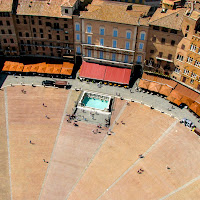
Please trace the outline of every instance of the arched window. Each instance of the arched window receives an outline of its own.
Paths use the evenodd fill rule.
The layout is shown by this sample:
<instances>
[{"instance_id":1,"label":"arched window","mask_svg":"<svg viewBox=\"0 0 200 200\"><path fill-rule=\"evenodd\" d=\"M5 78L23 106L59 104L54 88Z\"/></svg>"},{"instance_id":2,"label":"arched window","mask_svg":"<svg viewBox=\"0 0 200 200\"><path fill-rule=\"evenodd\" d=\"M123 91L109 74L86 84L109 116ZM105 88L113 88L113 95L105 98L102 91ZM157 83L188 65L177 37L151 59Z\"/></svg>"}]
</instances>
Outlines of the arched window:
<instances>
[{"instance_id":1,"label":"arched window","mask_svg":"<svg viewBox=\"0 0 200 200\"><path fill-rule=\"evenodd\" d=\"M189 25L187 25L186 30L189 31Z\"/></svg>"},{"instance_id":2,"label":"arched window","mask_svg":"<svg viewBox=\"0 0 200 200\"><path fill-rule=\"evenodd\" d=\"M140 33L140 40L145 40L146 33L143 31Z\"/></svg>"},{"instance_id":3,"label":"arched window","mask_svg":"<svg viewBox=\"0 0 200 200\"><path fill-rule=\"evenodd\" d=\"M75 25L75 31L80 31L80 23L76 22Z\"/></svg>"},{"instance_id":4,"label":"arched window","mask_svg":"<svg viewBox=\"0 0 200 200\"><path fill-rule=\"evenodd\" d=\"M129 31L126 31L126 39L131 39L131 31L127 30Z\"/></svg>"},{"instance_id":5,"label":"arched window","mask_svg":"<svg viewBox=\"0 0 200 200\"><path fill-rule=\"evenodd\" d=\"M87 25L87 33L92 33L92 26L91 25Z\"/></svg>"}]
</instances>

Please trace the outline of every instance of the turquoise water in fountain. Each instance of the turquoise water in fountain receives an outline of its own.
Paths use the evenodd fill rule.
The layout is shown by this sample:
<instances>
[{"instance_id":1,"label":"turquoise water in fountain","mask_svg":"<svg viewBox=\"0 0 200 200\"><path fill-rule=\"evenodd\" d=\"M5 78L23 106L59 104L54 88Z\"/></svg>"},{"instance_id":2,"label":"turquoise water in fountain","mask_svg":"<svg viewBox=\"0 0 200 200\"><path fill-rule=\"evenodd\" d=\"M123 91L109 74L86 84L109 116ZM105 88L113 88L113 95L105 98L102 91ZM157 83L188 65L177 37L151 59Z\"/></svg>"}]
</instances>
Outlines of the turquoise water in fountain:
<instances>
[{"instance_id":1,"label":"turquoise water in fountain","mask_svg":"<svg viewBox=\"0 0 200 200\"><path fill-rule=\"evenodd\" d=\"M103 110L108 107L108 101L95 98L91 98L87 96L85 96L82 102L85 106L98 109Z\"/></svg>"}]
</instances>

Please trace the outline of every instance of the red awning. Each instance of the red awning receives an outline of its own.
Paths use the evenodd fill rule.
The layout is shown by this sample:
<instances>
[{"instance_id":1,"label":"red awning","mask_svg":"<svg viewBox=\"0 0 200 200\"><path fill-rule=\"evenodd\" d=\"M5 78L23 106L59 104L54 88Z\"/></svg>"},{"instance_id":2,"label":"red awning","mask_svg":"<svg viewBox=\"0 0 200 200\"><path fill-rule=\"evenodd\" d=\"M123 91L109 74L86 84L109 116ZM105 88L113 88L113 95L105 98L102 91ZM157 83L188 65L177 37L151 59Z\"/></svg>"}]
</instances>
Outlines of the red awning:
<instances>
[{"instance_id":1,"label":"red awning","mask_svg":"<svg viewBox=\"0 0 200 200\"><path fill-rule=\"evenodd\" d=\"M130 77L131 73L131 69L123 68L112 67L108 66L106 69L106 71L104 79L106 81L118 83L125 84L129 84Z\"/></svg>"},{"instance_id":2,"label":"red awning","mask_svg":"<svg viewBox=\"0 0 200 200\"><path fill-rule=\"evenodd\" d=\"M103 80L104 78L105 73L106 69L106 66L93 63L91 63L83 62L81 67L80 74L79 76L81 77L95 79L99 80Z\"/></svg>"}]
</instances>

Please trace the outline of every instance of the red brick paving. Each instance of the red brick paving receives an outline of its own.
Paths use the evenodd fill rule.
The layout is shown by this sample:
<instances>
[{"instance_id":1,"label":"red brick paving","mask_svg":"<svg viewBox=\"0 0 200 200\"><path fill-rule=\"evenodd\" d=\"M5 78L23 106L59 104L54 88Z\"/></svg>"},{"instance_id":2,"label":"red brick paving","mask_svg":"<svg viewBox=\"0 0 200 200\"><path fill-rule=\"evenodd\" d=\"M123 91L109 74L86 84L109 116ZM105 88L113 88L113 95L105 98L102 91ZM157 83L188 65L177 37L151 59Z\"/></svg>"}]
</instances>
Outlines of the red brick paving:
<instances>
[{"instance_id":1,"label":"red brick paving","mask_svg":"<svg viewBox=\"0 0 200 200\"><path fill-rule=\"evenodd\" d=\"M147 107L136 103L131 103L130 106L127 106L122 116L120 117L119 122L123 120L125 125L120 124L115 126L113 130L115 133L115 135L109 136L99 152L96 156L91 164L80 181L77 186L71 194L68 200L93 200L99 197L102 193L138 159L138 155L145 152L167 129L175 120L169 117Z\"/></svg>"},{"instance_id":2,"label":"red brick paving","mask_svg":"<svg viewBox=\"0 0 200 200\"><path fill-rule=\"evenodd\" d=\"M66 198L66 197L72 189L74 185L78 180L82 173L86 167L105 136L105 131L99 134L93 134L92 131L94 128L96 131L96 126L91 124L87 124L82 122L78 122L79 127L73 126L73 122L69 124L65 119L62 129L61 133L58 140L51 164L42 194L40 199L43 200L49 199L47 200L62 200Z\"/></svg>"},{"instance_id":3,"label":"red brick paving","mask_svg":"<svg viewBox=\"0 0 200 200\"><path fill-rule=\"evenodd\" d=\"M50 160L51 155L55 140L63 113L67 97L68 91L60 89L37 87L20 86L13 87L7 87L8 105L9 134L10 140L11 168L12 196L14 200L20 200L24 199L33 200L38 199L48 164L43 162L43 159ZM22 88L26 91L26 95L21 92ZM29 143L30 139L35 144L33 145ZM45 114L51 118L49 119L45 118ZM47 107L42 107L44 102Z\"/></svg>"},{"instance_id":4,"label":"red brick paving","mask_svg":"<svg viewBox=\"0 0 200 200\"><path fill-rule=\"evenodd\" d=\"M157 144L155 148L130 171L100 199L104 200L108 200L113 199L117 200L142 199L148 200L155 199L159 199L185 184L200 175L200 143L197 135L192 132L181 124L177 124L165 138L161 142ZM137 172L141 167L144 171L142 174L138 174ZM200 198L200 192L196 197ZM167 170L166 166L171 167Z\"/></svg>"}]
</instances>

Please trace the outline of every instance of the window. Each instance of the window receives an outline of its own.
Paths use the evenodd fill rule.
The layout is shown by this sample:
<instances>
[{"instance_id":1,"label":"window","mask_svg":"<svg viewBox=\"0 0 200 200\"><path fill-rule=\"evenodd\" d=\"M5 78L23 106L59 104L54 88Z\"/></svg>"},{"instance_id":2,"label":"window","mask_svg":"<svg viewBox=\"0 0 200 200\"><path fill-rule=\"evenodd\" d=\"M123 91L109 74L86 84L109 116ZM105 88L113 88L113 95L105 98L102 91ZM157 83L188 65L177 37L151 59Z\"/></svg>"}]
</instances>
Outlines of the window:
<instances>
[{"instance_id":1,"label":"window","mask_svg":"<svg viewBox=\"0 0 200 200\"><path fill-rule=\"evenodd\" d=\"M158 57L162 58L163 52L159 52Z\"/></svg>"},{"instance_id":2,"label":"window","mask_svg":"<svg viewBox=\"0 0 200 200\"><path fill-rule=\"evenodd\" d=\"M45 51L45 47L42 47L42 50Z\"/></svg>"},{"instance_id":3,"label":"window","mask_svg":"<svg viewBox=\"0 0 200 200\"><path fill-rule=\"evenodd\" d=\"M156 41L156 37L152 37L152 41L155 42Z\"/></svg>"},{"instance_id":4,"label":"window","mask_svg":"<svg viewBox=\"0 0 200 200\"><path fill-rule=\"evenodd\" d=\"M10 39L11 43L14 43L14 40L12 39Z\"/></svg>"},{"instance_id":5,"label":"window","mask_svg":"<svg viewBox=\"0 0 200 200\"><path fill-rule=\"evenodd\" d=\"M178 65L177 68L176 66L174 72L178 74L180 73L180 70Z\"/></svg>"},{"instance_id":6,"label":"window","mask_svg":"<svg viewBox=\"0 0 200 200\"><path fill-rule=\"evenodd\" d=\"M27 44L30 44L30 40L27 40Z\"/></svg>"},{"instance_id":7,"label":"window","mask_svg":"<svg viewBox=\"0 0 200 200\"><path fill-rule=\"evenodd\" d=\"M26 33L26 37L29 37L29 33Z\"/></svg>"},{"instance_id":8,"label":"window","mask_svg":"<svg viewBox=\"0 0 200 200\"><path fill-rule=\"evenodd\" d=\"M90 44L92 43L92 37L91 36L87 36L87 43Z\"/></svg>"},{"instance_id":9,"label":"window","mask_svg":"<svg viewBox=\"0 0 200 200\"><path fill-rule=\"evenodd\" d=\"M80 34L76 34L76 41L80 41Z\"/></svg>"},{"instance_id":10,"label":"window","mask_svg":"<svg viewBox=\"0 0 200 200\"><path fill-rule=\"evenodd\" d=\"M24 24L27 24L27 22L25 18L24 20Z\"/></svg>"},{"instance_id":11,"label":"window","mask_svg":"<svg viewBox=\"0 0 200 200\"><path fill-rule=\"evenodd\" d=\"M65 9L65 14L68 14L68 9Z\"/></svg>"},{"instance_id":12,"label":"window","mask_svg":"<svg viewBox=\"0 0 200 200\"><path fill-rule=\"evenodd\" d=\"M67 19L64 19L64 21L67 21Z\"/></svg>"},{"instance_id":13,"label":"window","mask_svg":"<svg viewBox=\"0 0 200 200\"><path fill-rule=\"evenodd\" d=\"M171 28L170 33L177 34L177 30L172 29Z\"/></svg>"},{"instance_id":14,"label":"window","mask_svg":"<svg viewBox=\"0 0 200 200\"><path fill-rule=\"evenodd\" d=\"M65 40L68 40L68 36L65 36Z\"/></svg>"},{"instance_id":15,"label":"window","mask_svg":"<svg viewBox=\"0 0 200 200\"><path fill-rule=\"evenodd\" d=\"M177 60L182 61L183 61L183 55L182 57L179 53L177 56Z\"/></svg>"},{"instance_id":16,"label":"window","mask_svg":"<svg viewBox=\"0 0 200 200\"><path fill-rule=\"evenodd\" d=\"M173 39L171 42L172 47L173 46L175 45L175 41Z\"/></svg>"},{"instance_id":17,"label":"window","mask_svg":"<svg viewBox=\"0 0 200 200\"><path fill-rule=\"evenodd\" d=\"M19 32L19 36L22 37L22 32Z\"/></svg>"},{"instance_id":18,"label":"window","mask_svg":"<svg viewBox=\"0 0 200 200\"><path fill-rule=\"evenodd\" d=\"M10 22L8 21L6 21L7 26L10 26Z\"/></svg>"},{"instance_id":19,"label":"window","mask_svg":"<svg viewBox=\"0 0 200 200\"><path fill-rule=\"evenodd\" d=\"M0 31L2 32L0 33L5 34L5 31L3 30Z\"/></svg>"},{"instance_id":20,"label":"window","mask_svg":"<svg viewBox=\"0 0 200 200\"><path fill-rule=\"evenodd\" d=\"M20 20L18 19L16 20L17 24L20 24Z\"/></svg>"},{"instance_id":21,"label":"window","mask_svg":"<svg viewBox=\"0 0 200 200\"><path fill-rule=\"evenodd\" d=\"M189 74L189 70L185 69L184 70L184 74L188 75Z\"/></svg>"},{"instance_id":22,"label":"window","mask_svg":"<svg viewBox=\"0 0 200 200\"><path fill-rule=\"evenodd\" d=\"M145 34L146 36L145 32L141 32L140 35L140 40L145 40Z\"/></svg>"},{"instance_id":23,"label":"window","mask_svg":"<svg viewBox=\"0 0 200 200\"><path fill-rule=\"evenodd\" d=\"M46 22L46 26L47 26L51 27L51 23L50 22Z\"/></svg>"},{"instance_id":24,"label":"window","mask_svg":"<svg viewBox=\"0 0 200 200\"><path fill-rule=\"evenodd\" d=\"M198 67L200 67L200 61L198 61L196 60L194 65Z\"/></svg>"},{"instance_id":25,"label":"window","mask_svg":"<svg viewBox=\"0 0 200 200\"><path fill-rule=\"evenodd\" d=\"M100 51L99 54L99 58L102 59L104 58L103 51Z\"/></svg>"},{"instance_id":26,"label":"window","mask_svg":"<svg viewBox=\"0 0 200 200\"><path fill-rule=\"evenodd\" d=\"M116 59L116 54L114 53L112 53L112 61L115 61Z\"/></svg>"},{"instance_id":27,"label":"window","mask_svg":"<svg viewBox=\"0 0 200 200\"><path fill-rule=\"evenodd\" d=\"M127 39L131 39L131 32L129 31L126 32L126 37Z\"/></svg>"},{"instance_id":28,"label":"window","mask_svg":"<svg viewBox=\"0 0 200 200\"><path fill-rule=\"evenodd\" d=\"M141 56L137 56L137 63L140 64L141 62L142 57Z\"/></svg>"},{"instance_id":29,"label":"window","mask_svg":"<svg viewBox=\"0 0 200 200\"><path fill-rule=\"evenodd\" d=\"M185 50L183 49L185 49L185 45L183 44L182 43L181 49Z\"/></svg>"},{"instance_id":30,"label":"window","mask_svg":"<svg viewBox=\"0 0 200 200\"><path fill-rule=\"evenodd\" d=\"M172 54L168 54L168 59L171 60L172 60Z\"/></svg>"},{"instance_id":31,"label":"window","mask_svg":"<svg viewBox=\"0 0 200 200\"><path fill-rule=\"evenodd\" d=\"M40 33L43 33L43 29L40 29Z\"/></svg>"},{"instance_id":32,"label":"window","mask_svg":"<svg viewBox=\"0 0 200 200\"><path fill-rule=\"evenodd\" d=\"M159 26L153 26L154 31L155 30L159 30Z\"/></svg>"},{"instance_id":33,"label":"window","mask_svg":"<svg viewBox=\"0 0 200 200\"><path fill-rule=\"evenodd\" d=\"M196 46L192 44L190 47L190 50L194 52L196 51Z\"/></svg>"},{"instance_id":34,"label":"window","mask_svg":"<svg viewBox=\"0 0 200 200\"><path fill-rule=\"evenodd\" d=\"M8 40L4 39L4 43L7 43L7 41Z\"/></svg>"},{"instance_id":35,"label":"window","mask_svg":"<svg viewBox=\"0 0 200 200\"><path fill-rule=\"evenodd\" d=\"M10 30L7 31L9 32L7 33L12 34L12 31Z\"/></svg>"},{"instance_id":36,"label":"window","mask_svg":"<svg viewBox=\"0 0 200 200\"><path fill-rule=\"evenodd\" d=\"M34 37L37 37L36 33L35 35L34 33Z\"/></svg>"},{"instance_id":37,"label":"window","mask_svg":"<svg viewBox=\"0 0 200 200\"><path fill-rule=\"evenodd\" d=\"M0 21L0 25L3 25L3 23L4 22Z\"/></svg>"},{"instance_id":38,"label":"window","mask_svg":"<svg viewBox=\"0 0 200 200\"><path fill-rule=\"evenodd\" d=\"M186 33L184 37L187 37L187 33Z\"/></svg>"},{"instance_id":39,"label":"window","mask_svg":"<svg viewBox=\"0 0 200 200\"><path fill-rule=\"evenodd\" d=\"M105 35L105 28L101 27L100 28L100 35Z\"/></svg>"},{"instance_id":40,"label":"window","mask_svg":"<svg viewBox=\"0 0 200 200\"><path fill-rule=\"evenodd\" d=\"M52 39L52 38L51 34L48 34L48 39Z\"/></svg>"},{"instance_id":41,"label":"window","mask_svg":"<svg viewBox=\"0 0 200 200\"><path fill-rule=\"evenodd\" d=\"M34 25L35 24L34 20L31 21L32 25Z\"/></svg>"},{"instance_id":42,"label":"window","mask_svg":"<svg viewBox=\"0 0 200 200\"><path fill-rule=\"evenodd\" d=\"M188 56L187 61L188 63L192 63L193 62L193 58L189 57Z\"/></svg>"},{"instance_id":43,"label":"window","mask_svg":"<svg viewBox=\"0 0 200 200\"><path fill-rule=\"evenodd\" d=\"M36 28L33 28L33 32L35 33L36 32Z\"/></svg>"},{"instance_id":44,"label":"window","mask_svg":"<svg viewBox=\"0 0 200 200\"><path fill-rule=\"evenodd\" d=\"M162 44L165 44L165 38L162 38L161 41Z\"/></svg>"},{"instance_id":45,"label":"window","mask_svg":"<svg viewBox=\"0 0 200 200\"><path fill-rule=\"evenodd\" d=\"M76 53L80 54L81 53L81 49L80 46L77 46L76 49Z\"/></svg>"},{"instance_id":46,"label":"window","mask_svg":"<svg viewBox=\"0 0 200 200\"><path fill-rule=\"evenodd\" d=\"M60 40L60 36L58 34L57 36L57 40Z\"/></svg>"},{"instance_id":47,"label":"window","mask_svg":"<svg viewBox=\"0 0 200 200\"><path fill-rule=\"evenodd\" d=\"M189 27L190 29L189 25L187 25L186 30L189 31Z\"/></svg>"},{"instance_id":48,"label":"window","mask_svg":"<svg viewBox=\"0 0 200 200\"><path fill-rule=\"evenodd\" d=\"M168 32L168 28L163 27L162 30L164 32Z\"/></svg>"},{"instance_id":49,"label":"window","mask_svg":"<svg viewBox=\"0 0 200 200\"><path fill-rule=\"evenodd\" d=\"M125 63L128 63L128 55L125 55L124 60Z\"/></svg>"},{"instance_id":50,"label":"window","mask_svg":"<svg viewBox=\"0 0 200 200\"><path fill-rule=\"evenodd\" d=\"M126 42L125 45L125 47L127 50L130 49L130 42Z\"/></svg>"},{"instance_id":51,"label":"window","mask_svg":"<svg viewBox=\"0 0 200 200\"><path fill-rule=\"evenodd\" d=\"M117 47L117 40L113 40L112 43L112 47L115 48Z\"/></svg>"},{"instance_id":52,"label":"window","mask_svg":"<svg viewBox=\"0 0 200 200\"><path fill-rule=\"evenodd\" d=\"M139 50L143 50L144 43L143 45L143 43L139 43Z\"/></svg>"},{"instance_id":53,"label":"window","mask_svg":"<svg viewBox=\"0 0 200 200\"><path fill-rule=\"evenodd\" d=\"M80 25L81 24L77 23L75 25L75 31L80 31Z\"/></svg>"},{"instance_id":54,"label":"window","mask_svg":"<svg viewBox=\"0 0 200 200\"><path fill-rule=\"evenodd\" d=\"M153 54L154 52L154 50L150 50L150 53Z\"/></svg>"},{"instance_id":55,"label":"window","mask_svg":"<svg viewBox=\"0 0 200 200\"><path fill-rule=\"evenodd\" d=\"M64 24L64 28L68 28L68 24Z\"/></svg>"},{"instance_id":56,"label":"window","mask_svg":"<svg viewBox=\"0 0 200 200\"><path fill-rule=\"evenodd\" d=\"M40 35L42 39L44 36L43 34Z\"/></svg>"},{"instance_id":57,"label":"window","mask_svg":"<svg viewBox=\"0 0 200 200\"><path fill-rule=\"evenodd\" d=\"M193 72L191 73L191 77L195 79L197 76L197 74Z\"/></svg>"},{"instance_id":58,"label":"window","mask_svg":"<svg viewBox=\"0 0 200 200\"><path fill-rule=\"evenodd\" d=\"M91 25L87 25L87 33L92 33L92 29Z\"/></svg>"},{"instance_id":59,"label":"window","mask_svg":"<svg viewBox=\"0 0 200 200\"><path fill-rule=\"evenodd\" d=\"M88 50L88 57L91 57L91 50Z\"/></svg>"},{"instance_id":60,"label":"window","mask_svg":"<svg viewBox=\"0 0 200 200\"><path fill-rule=\"evenodd\" d=\"M113 37L118 37L118 30L117 29L113 29Z\"/></svg>"},{"instance_id":61,"label":"window","mask_svg":"<svg viewBox=\"0 0 200 200\"><path fill-rule=\"evenodd\" d=\"M102 38L100 38L100 45L103 46L104 46L104 39Z\"/></svg>"},{"instance_id":62,"label":"window","mask_svg":"<svg viewBox=\"0 0 200 200\"><path fill-rule=\"evenodd\" d=\"M193 84L194 83L194 79L191 79L190 83Z\"/></svg>"},{"instance_id":63,"label":"window","mask_svg":"<svg viewBox=\"0 0 200 200\"><path fill-rule=\"evenodd\" d=\"M42 21L40 19L39 21L39 25L42 25Z\"/></svg>"}]
</instances>

